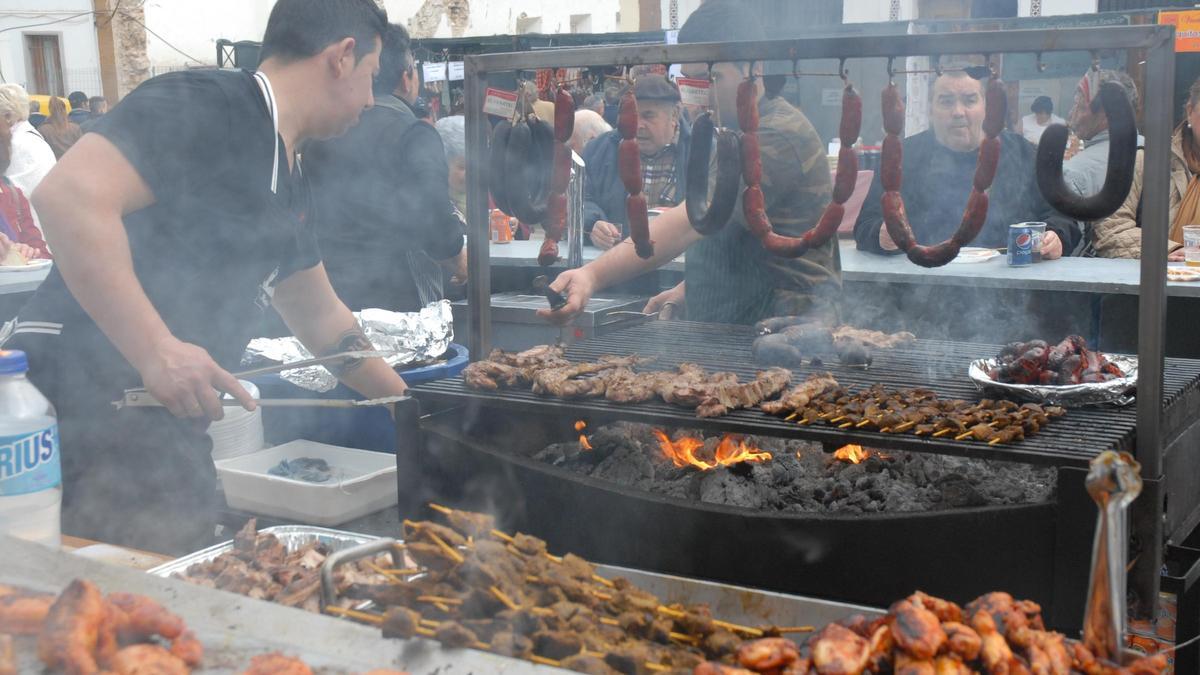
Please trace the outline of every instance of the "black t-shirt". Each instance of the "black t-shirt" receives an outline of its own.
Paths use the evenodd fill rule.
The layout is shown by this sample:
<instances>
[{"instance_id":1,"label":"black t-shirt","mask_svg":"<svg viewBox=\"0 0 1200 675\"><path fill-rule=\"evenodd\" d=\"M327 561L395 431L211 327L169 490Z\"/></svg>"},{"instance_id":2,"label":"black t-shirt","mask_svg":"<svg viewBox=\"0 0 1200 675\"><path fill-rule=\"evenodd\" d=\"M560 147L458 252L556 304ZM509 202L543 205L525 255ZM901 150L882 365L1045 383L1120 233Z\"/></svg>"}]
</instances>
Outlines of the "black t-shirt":
<instances>
[{"instance_id":1,"label":"black t-shirt","mask_svg":"<svg viewBox=\"0 0 1200 675\"><path fill-rule=\"evenodd\" d=\"M307 185L298 167L289 174L284 142L276 137L269 106L253 74L242 71L194 71L165 74L145 82L91 127L119 149L154 193L156 203L123 218L136 274L148 297L176 338L204 347L223 367L234 370L269 301L274 285L293 273L319 264L320 256L313 228L307 221L310 200ZM30 351L31 365L57 354L81 356L96 369L93 378L104 388L140 385L137 374L74 299L56 268L19 314L14 346ZM276 193L272 194L272 174L277 156L279 169Z\"/></svg>"}]
</instances>

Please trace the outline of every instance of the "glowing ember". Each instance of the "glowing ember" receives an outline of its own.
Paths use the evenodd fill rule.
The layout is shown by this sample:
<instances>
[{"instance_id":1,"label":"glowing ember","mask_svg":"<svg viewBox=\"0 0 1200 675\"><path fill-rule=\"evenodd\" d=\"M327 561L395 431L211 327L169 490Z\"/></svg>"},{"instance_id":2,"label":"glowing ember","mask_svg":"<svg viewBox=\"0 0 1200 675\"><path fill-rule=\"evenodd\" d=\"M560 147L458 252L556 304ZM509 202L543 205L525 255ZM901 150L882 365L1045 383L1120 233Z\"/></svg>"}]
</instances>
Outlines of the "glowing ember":
<instances>
[{"instance_id":1,"label":"glowing ember","mask_svg":"<svg viewBox=\"0 0 1200 675\"><path fill-rule=\"evenodd\" d=\"M673 462L675 466L681 468L690 466L706 471L722 466L729 466L744 462L764 462L772 459L772 455L759 449L737 436L728 434L722 438L715 451L711 461L699 457L695 454L704 447L704 440L697 438L685 437L673 442L662 430L654 429L654 433L665 456Z\"/></svg>"},{"instance_id":2,"label":"glowing ember","mask_svg":"<svg viewBox=\"0 0 1200 675\"><path fill-rule=\"evenodd\" d=\"M584 420L577 420L574 425L575 431L580 432L579 439L579 443L582 449L586 451L590 451L594 448L590 443L586 435L582 433L586 428L588 426Z\"/></svg>"},{"instance_id":3,"label":"glowing ember","mask_svg":"<svg viewBox=\"0 0 1200 675\"><path fill-rule=\"evenodd\" d=\"M848 462L854 464L858 464L864 461L869 456L869 452L859 445L851 444L842 447L835 451L834 456L837 460Z\"/></svg>"}]
</instances>

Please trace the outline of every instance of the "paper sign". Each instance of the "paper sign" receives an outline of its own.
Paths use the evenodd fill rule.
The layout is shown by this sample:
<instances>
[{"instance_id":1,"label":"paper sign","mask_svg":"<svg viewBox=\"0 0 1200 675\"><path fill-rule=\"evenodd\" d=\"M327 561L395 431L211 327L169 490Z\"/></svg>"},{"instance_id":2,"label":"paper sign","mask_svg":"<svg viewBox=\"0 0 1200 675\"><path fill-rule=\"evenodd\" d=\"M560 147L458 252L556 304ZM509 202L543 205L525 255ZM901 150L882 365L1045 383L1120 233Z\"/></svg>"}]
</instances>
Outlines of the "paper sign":
<instances>
[{"instance_id":1,"label":"paper sign","mask_svg":"<svg viewBox=\"0 0 1200 675\"><path fill-rule=\"evenodd\" d=\"M491 88L487 88L485 95L485 99L483 109L484 113L504 118L510 118L514 116L516 111L518 96L516 92L512 92Z\"/></svg>"},{"instance_id":2,"label":"paper sign","mask_svg":"<svg viewBox=\"0 0 1200 675\"><path fill-rule=\"evenodd\" d=\"M678 44L678 36L679 30L675 29L665 31L665 44L671 45Z\"/></svg>"},{"instance_id":3,"label":"paper sign","mask_svg":"<svg viewBox=\"0 0 1200 675\"><path fill-rule=\"evenodd\" d=\"M840 106L843 98L843 89L840 88L836 89L821 89L821 106Z\"/></svg>"},{"instance_id":4,"label":"paper sign","mask_svg":"<svg viewBox=\"0 0 1200 675\"><path fill-rule=\"evenodd\" d=\"M451 61L449 64L449 75L448 79L451 81L460 81L464 79L464 62L460 61Z\"/></svg>"},{"instance_id":5,"label":"paper sign","mask_svg":"<svg viewBox=\"0 0 1200 675\"><path fill-rule=\"evenodd\" d=\"M705 79L677 78L676 83L679 89L681 101L684 105L699 106L708 106L710 103L709 92L710 82Z\"/></svg>"},{"instance_id":6,"label":"paper sign","mask_svg":"<svg viewBox=\"0 0 1200 675\"><path fill-rule=\"evenodd\" d=\"M446 81L447 64L444 62L427 62L422 65L423 71L423 81L427 83L431 82Z\"/></svg>"},{"instance_id":7,"label":"paper sign","mask_svg":"<svg viewBox=\"0 0 1200 675\"><path fill-rule=\"evenodd\" d=\"M1159 12L1158 24L1171 25L1176 26L1175 47L1175 52L1200 52L1200 11L1193 10L1189 11Z\"/></svg>"}]
</instances>

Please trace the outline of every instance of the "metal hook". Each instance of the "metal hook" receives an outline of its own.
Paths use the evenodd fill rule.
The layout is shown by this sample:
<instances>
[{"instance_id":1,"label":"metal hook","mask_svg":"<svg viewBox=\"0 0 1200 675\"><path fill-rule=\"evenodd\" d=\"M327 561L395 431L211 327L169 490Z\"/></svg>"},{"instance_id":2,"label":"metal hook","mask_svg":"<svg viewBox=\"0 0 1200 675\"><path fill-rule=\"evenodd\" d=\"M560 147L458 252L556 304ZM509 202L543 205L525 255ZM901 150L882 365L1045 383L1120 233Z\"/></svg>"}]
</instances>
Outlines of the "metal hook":
<instances>
[{"instance_id":1,"label":"metal hook","mask_svg":"<svg viewBox=\"0 0 1200 675\"><path fill-rule=\"evenodd\" d=\"M933 63L933 71L938 78L944 74L944 69L940 61L940 55L932 55Z\"/></svg>"},{"instance_id":2,"label":"metal hook","mask_svg":"<svg viewBox=\"0 0 1200 675\"><path fill-rule=\"evenodd\" d=\"M1036 52L1036 68L1037 72L1045 72L1047 67L1043 60L1043 54L1040 52Z\"/></svg>"},{"instance_id":3,"label":"metal hook","mask_svg":"<svg viewBox=\"0 0 1200 675\"><path fill-rule=\"evenodd\" d=\"M846 57L841 57L839 60L838 74L845 84L849 84L849 80L848 71L846 68Z\"/></svg>"},{"instance_id":4,"label":"metal hook","mask_svg":"<svg viewBox=\"0 0 1200 675\"><path fill-rule=\"evenodd\" d=\"M890 84L894 77L895 73L894 66L894 61L895 57L889 56L887 64L887 72Z\"/></svg>"}]
</instances>

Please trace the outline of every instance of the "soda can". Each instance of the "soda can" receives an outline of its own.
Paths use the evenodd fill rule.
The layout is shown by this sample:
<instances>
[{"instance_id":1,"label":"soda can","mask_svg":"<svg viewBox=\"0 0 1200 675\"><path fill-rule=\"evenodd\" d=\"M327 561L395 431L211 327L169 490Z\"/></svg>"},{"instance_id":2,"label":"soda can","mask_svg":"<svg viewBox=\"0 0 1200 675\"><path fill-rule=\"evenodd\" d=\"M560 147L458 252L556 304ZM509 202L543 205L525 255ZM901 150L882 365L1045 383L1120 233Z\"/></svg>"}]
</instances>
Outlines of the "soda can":
<instances>
[{"instance_id":1,"label":"soda can","mask_svg":"<svg viewBox=\"0 0 1200 675\"><path fill-rule=\"evenodd\" d=\"M1028 222L1010 225L1007 249L1007 257L1008 265L1014 267L1023 267L1033 264L1033 260L1035 232Z\"/></svg>"}]
</instances>

